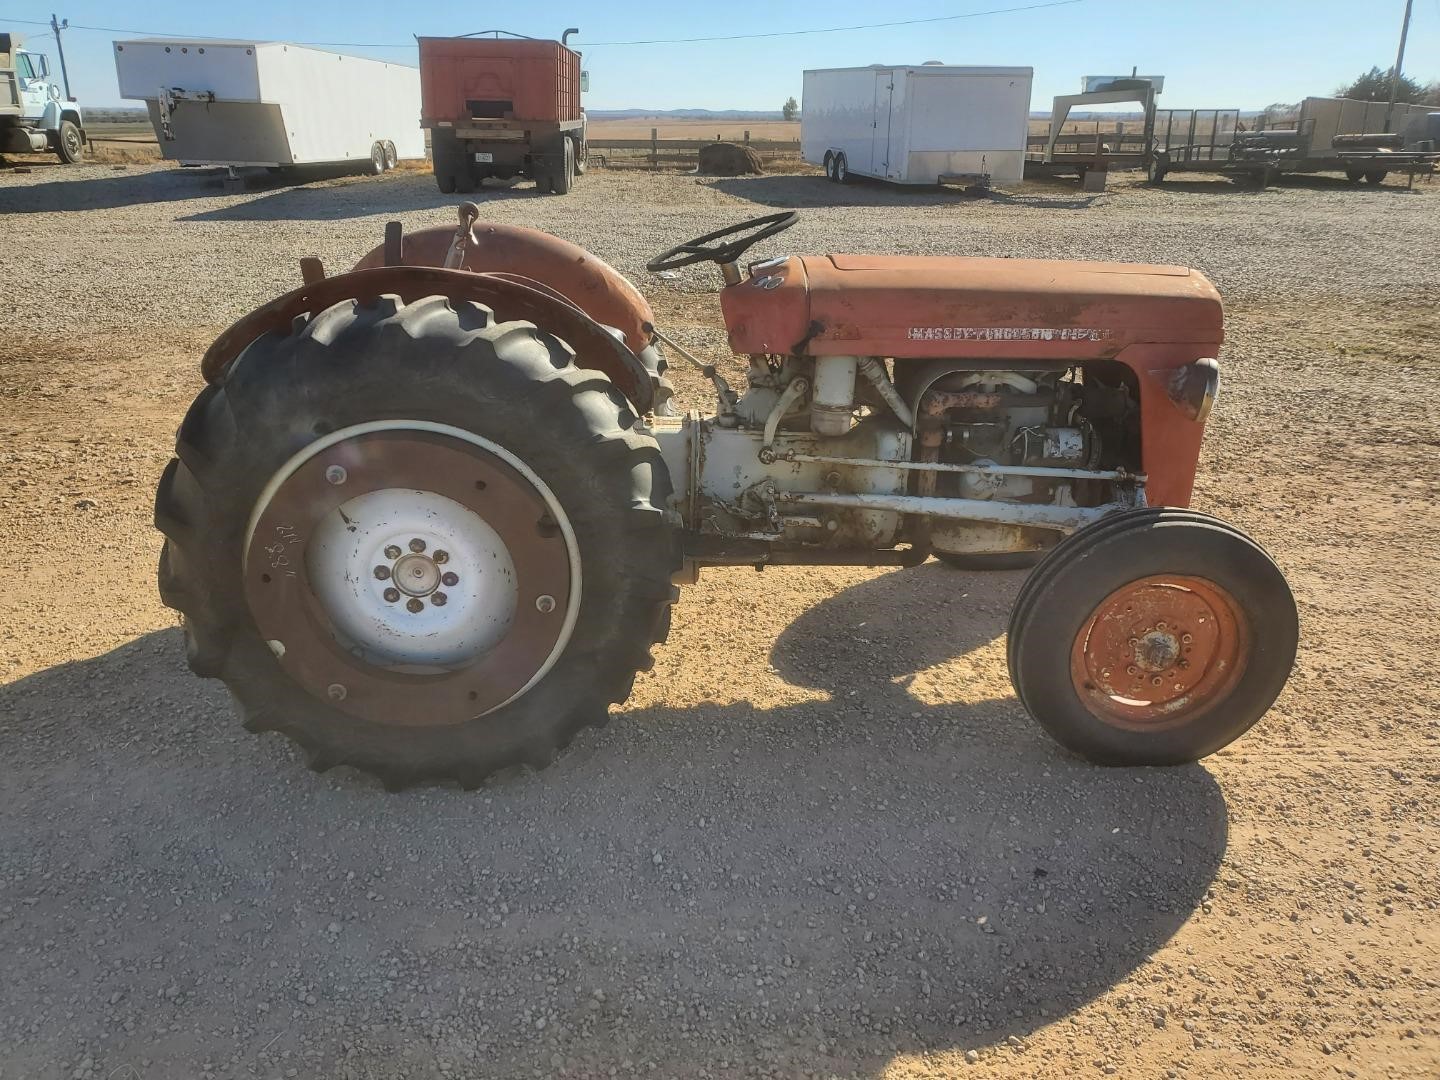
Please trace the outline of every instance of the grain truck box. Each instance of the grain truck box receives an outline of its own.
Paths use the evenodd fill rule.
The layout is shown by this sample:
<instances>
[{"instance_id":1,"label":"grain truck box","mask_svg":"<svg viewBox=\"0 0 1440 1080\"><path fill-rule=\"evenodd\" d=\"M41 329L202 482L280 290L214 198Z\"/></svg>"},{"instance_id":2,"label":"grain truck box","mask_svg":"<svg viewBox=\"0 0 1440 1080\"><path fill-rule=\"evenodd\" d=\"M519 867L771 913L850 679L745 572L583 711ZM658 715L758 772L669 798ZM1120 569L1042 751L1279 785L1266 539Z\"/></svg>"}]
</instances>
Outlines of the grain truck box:
<instances>
[{"instance_id":1,"label":"grain truck box","mask_svg":"<svg viewBox=\"0 0 1440 1080\"><path fill-rule=\"evenodd\" d=\"M430 131L435 175L441 192L471 192L486 178L508 179L518 176L534 179L540 188L564 195L585 164L585 120L581 105L582 74L579 54L558 41L522 38L420 37L419 42L423 127Z\"/></svg>"}]
</instances>

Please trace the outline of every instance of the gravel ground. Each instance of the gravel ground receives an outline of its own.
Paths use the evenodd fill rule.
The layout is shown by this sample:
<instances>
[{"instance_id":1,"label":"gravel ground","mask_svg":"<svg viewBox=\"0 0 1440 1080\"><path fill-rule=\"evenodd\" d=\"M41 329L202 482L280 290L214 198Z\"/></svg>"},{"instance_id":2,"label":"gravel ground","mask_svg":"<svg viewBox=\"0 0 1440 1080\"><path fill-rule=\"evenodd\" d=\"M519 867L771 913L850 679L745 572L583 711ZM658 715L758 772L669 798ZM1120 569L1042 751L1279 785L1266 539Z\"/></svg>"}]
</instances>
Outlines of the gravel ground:
<instances>
[{"instance_id":1,"label":"gravel ground","mask_svg":"<svg viewBox=\"0 0 1440 1080\"><path fill-rule=\"evenodd\" d=\"M451 203L418 173L227 194L178 169L39 168L0 177L6 307L0 318L0 951L0 1061L4 1077L841 1076L1433 1077L1439 1074L1440 624L1440 408L1430 388L1440 374L1440 199L1434 189L1356 189L1319 179L1254 194L1196 177L1156 191L1126 181L1097 198L1050 186L979 201L778 175L730 180L594 171L565 199L536 197L527 185L485 193L486 216L540 226L585 244L635 279L676 334L714 352L722 341L709 271L658 281L642 261L676 241L776 207L803 207L802 223L767 249L1059 256L1190 263L1213 275L1231 306L1224 382L1196 500L1260 537L1292 578L1305 634L1293 683L1254 733L1199 767L1101 771L1068 758L1031 726L1004 679L1003 626L1020 574L970 575L941 568L708 571L677 608L674 633L628 705L543 772L505 775L473 795L439 787L392 796L345 769L312 775L286 742L241 733L220 685L188 676L174 619L154 595L149 499L207 343L230 319L298 282L299 254L342 269L379 241L384 220L448 224ZM703 388L685 380L681 398L703 408Z\"/></svg>"}]
</instances>

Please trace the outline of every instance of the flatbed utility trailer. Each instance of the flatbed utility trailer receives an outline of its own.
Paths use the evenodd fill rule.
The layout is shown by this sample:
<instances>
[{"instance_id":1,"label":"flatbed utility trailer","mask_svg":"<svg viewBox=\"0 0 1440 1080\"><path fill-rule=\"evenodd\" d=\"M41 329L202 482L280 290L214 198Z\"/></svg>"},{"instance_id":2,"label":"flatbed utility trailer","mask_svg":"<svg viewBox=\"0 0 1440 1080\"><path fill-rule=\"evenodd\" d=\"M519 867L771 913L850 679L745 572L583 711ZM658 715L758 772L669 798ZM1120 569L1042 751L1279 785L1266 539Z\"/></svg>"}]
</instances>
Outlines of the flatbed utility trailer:
<instances>
[{"instance_id":1,"label":"flatbed utility trailer","mask_svg":"<svg viewBox=\"0 0 1440 1080\"><path fill-rule=\"evenodd\" d=\"M1213 133L1209 144L1192 136L1176 143L1180 130L1172 122L1158 128L1148 167L1151 182L1161 183L1171 171L1214 172L1248 179L1263 188L1283 173L1342 173L1352 182L1381 183L1389 173L1406 172L1411 185L1416 175L1432 174L1440 158L1428 136L1428 108L1398 104L1388 109L1386 103L1315 97L1305 99L1296 120L1245 130L1238 122L1228 143L1217 146ZM1215 110L1196 110L1192 117Z\"/></svg>"},{"instance_id":2,"label":"flatbed utility trailer","mask_svg":"<svg viewBox=\"0 0 1440 1080\"><path fill-rule=\"evenodd\" d=\"M145 102L163 157L187 165L263 166L280 171L294 166L352 164L378 174L403 159L424 159L424 137L417 124L420 100L418 71L412 67L282 42L243 40L148 38L113 43L120 96Z\"/></svg>"}]
</instances>

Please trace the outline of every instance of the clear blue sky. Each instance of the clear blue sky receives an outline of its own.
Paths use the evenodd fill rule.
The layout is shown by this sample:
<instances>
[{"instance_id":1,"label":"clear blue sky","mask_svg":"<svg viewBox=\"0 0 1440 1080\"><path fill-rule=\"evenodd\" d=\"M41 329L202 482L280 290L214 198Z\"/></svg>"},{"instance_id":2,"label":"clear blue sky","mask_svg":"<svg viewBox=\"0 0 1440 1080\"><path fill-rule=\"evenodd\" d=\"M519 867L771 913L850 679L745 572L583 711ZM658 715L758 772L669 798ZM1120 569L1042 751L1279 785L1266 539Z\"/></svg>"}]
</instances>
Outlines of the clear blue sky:
<instances>
[{"instance_id":1,"label":"clear blue sky","mask_svg":"<svg viewBox=\"0 0 1440 1080\"><path fill-rule=\"evenodd\" d=\"M939 60L951 63L1032 66L1035 70L1033 108L1045 110L1054 94L1076 92L1081 75L1131 71L1166 75L1165 107L1254 107L1326 93L1373 65L1387 68L1394 58L1404 0L1085 0L1065 6L910 26L741 41L659 45L602 45L607 42L797 30L949 15L1036 3L1044 0L921 0L793 2L782 0L729 0L698 4L669 0L504 4L425 0L406 4L360 0L249 0L245 3L198 3L193 0L53 0L56 13L76 24L173 35L271 39L304 42L395 43L394 47L338 50L414 63L413 35L458 34L497 27L535 36L557 37L566 26L575 26L591 79L590 108L776 109L792 93L799 99L803 68ZM110 41L136 35L75 29L64 33L73 91L85 104L119 105ZM1424 82L1440 78L1440 0L1416 0L1405 71ZM29 0L0 0L0 29L22 32L37 51L53 52L53 39L15 20L47 20L52 9Z\"/></svg>"}]
</instances>

